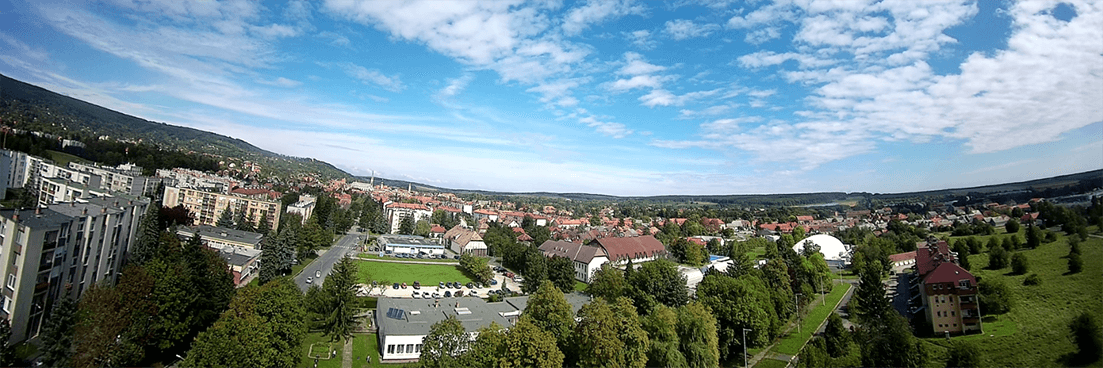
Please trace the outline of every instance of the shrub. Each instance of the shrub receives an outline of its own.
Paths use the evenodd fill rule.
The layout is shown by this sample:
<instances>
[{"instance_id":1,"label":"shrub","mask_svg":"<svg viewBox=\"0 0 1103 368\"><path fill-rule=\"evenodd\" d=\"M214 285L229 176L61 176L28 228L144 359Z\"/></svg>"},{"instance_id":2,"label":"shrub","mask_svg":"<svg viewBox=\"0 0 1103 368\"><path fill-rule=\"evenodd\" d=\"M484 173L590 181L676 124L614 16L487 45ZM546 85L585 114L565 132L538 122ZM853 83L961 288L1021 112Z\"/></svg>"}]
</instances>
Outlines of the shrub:
<instances>
[{"instance_id":1,"label":"shrub","mask_svg":"<svg viewBox=\"0 0 1103 368\"><path fill-rule=\"evenodd\" d=\"M1046 231L1045 240L1046 243L1050 243L1056 241L1057 237L1056 233L1055 233L1051 231Z\"/></svg>"},{"instance_id":2,"label":"shrub","mask_svg":"<svg viewBox=\"0 0 1103 368\"><path fill-rule=\"evenodd\" d=\"M989 258L989 268L996 270L1004 268L1008 266L1008 259L1009 259L1007 251L1001 246L996 246L988 248Z\"/></svg>"},{"instance_id":3,"label":"shrub","mask_svg":"<svg viewBox=\"0 0 1103 368\"><path fill-rule=\"evenodd\" d=\"M1035 286L1039 285L1043 282L1042 281L1041 277L1036 274L1031 274L1024 279L1023 284L1029 286Z\"/></svg>"},{"instance_id":4,"label":"shrub","mask_svg":"<svg viewBox=\"0 0 1103 368\"><path fill-rule=\"evenodd\" d=\"M1100 359L1100 356L1103 351L1103 339L1100 334L1100 324L1092 313L1084 312L1074 319L1070 324L1073 339L1078 347L1078 357L1081 363L1092 363Z\"/></svg>"},{"instance_id":5,"label":"shrub","mask_svg":"<svg viewBox=\"0 0 1103 368\"><path fill-rule=\"evenodd\" d=\"M1070 254L1068 259L1069 265L1069 273L1073 273L1073 274L1081 272L1083 266L1083 262L1081 258L1080 254Z\"/></svg>"},{"instance_id":6,"label":"shrub","mask_svg":"<svg viewBox=\"0 0 1103 368\"><path fill-rule=\"evenodd\" d=\"M1011 265L1013 273L1021 275L1028 272L1029 265L1029 261L1024 253L1015 253L1011 258Z\"/></svg>"},{"instance_id":7,"label":"shrub","mask_svg":"<svg viewBox=\"0 0 1103 368\"><path fill-rule=\"evenodd\" d=\"M1073 254L1081 254L1080 245L1080 240L1076 237L1069 237L1068 242L1070 246L1070 255Z\"/></svg>"}]
</instances>

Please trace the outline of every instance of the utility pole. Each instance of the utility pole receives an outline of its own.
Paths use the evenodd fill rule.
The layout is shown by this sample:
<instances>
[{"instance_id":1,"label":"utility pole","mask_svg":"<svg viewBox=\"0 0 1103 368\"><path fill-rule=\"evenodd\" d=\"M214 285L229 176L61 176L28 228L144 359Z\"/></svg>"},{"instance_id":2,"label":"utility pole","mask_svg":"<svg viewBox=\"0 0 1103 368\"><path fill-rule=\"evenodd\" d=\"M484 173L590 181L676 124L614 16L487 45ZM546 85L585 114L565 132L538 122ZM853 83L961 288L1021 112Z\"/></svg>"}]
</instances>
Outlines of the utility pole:
<instances>
[{"instance_id":1,"label":"utility pole","mask_svg":"<svg viewBox=\"0 0 1103 368\"><path fill-rule=\"evenodd\" d=\"M744 358L745 362L744 366L745 368L749 368L748 363L747 353L746 336L746 332L749 331L753 331L753 329L743 328L743 342Z\"/></svg>"}]
</instances>

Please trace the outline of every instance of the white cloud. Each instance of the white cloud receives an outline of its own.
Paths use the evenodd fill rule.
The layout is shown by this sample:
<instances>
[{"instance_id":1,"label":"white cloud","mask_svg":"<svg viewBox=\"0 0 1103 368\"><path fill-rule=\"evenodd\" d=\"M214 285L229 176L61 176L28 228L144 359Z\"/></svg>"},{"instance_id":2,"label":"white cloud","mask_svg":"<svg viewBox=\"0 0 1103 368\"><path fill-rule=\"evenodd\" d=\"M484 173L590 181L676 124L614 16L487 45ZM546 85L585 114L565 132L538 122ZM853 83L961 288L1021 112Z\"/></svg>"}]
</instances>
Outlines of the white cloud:
<instances>
[{"instance_id":1,"label":"white cloud","mask_svg":"<svg viewBox=\"0 0 1103 368\"><path fill-rule=\"evenodd\" d=\"M651 39L651 32L647 30L638 30L636 31L628 32L625 36L633 45L641 49L649 50L657 46L657 42Z\"/></svg>"},{"instance_id":2,"label":"white cloud","mask_svg":"<svg viewBox=\"0 0 1103 368\"><path fill-rule=\"evenodd\" d=\"M340 63L329 63L319 62L320 65L339 68L349 76L358 80L362 83L368 85L375 85L387 90L394 92L402 91L405 87L398 76L388 76L375 69L369 69L359 65L350 62Z\"/></svg>"},{"instance_id":3,"label":"white cloud","mask_svg":"<svg viewBox=\"0 0 1103 368\"><path fill-rule=\"evenodd\" d=\"M597 24L609 19L635 14L636 15L643 15L646 11L645 6L634 4L633 0L591 0L582 6L571 9L564 18L561 28L566 35L577 35L593 24Z\"/></svg>"},{"instance_id":4,"label":"white cloud","mask_svg":"<svg viewBox=\"0 0 1103 368\"><path fill-rule=\"evenodd\" d=\"M643 56L634 52L628 52L624 54L625 60L625 65L617 71L617 74L628 75L636 75L649 74L657 72L664 71L666 67L651 64L644 60Z\"/></svg>"},{"instance_id":5,"label":"white cloud","mask_svg":"<svg viewBox=\"0 0 1103 368\"><path fill-rule=\"evenodd\" d=\"M600 121L596 116L587 116L578 119L579 122L596 129L595 130L603 135L612 137L613 138L622 138L634 132L627 128L624 124L612 122Z\"/></svg>"},{"instance_id":6,"label":"white cloud","mask_svg":"<svg viewBox=\"0 0 1103 368\"><path fill-rule=\"evenodd\" d=\"M722 90L718 89L703 91L692 92L681 95L676 95L664 89L654 89L649 93L640 97L641 105L649 107L664 106L682 106L689 102L718 94Z\"/></svg>"},{"instance_id":7,"label":"white cloud","mask_svg":"<svg viewBox=\"0 0 1103 368\"><path fill-rule=\"evenodd\" d=\"M450 79L448 81L448 85L438 92L438 96L445 97L450 97L456 95L464 90L470 82L474 80L474 75L470 73L464 73L461 77Z\"/></svg>"},{"instance_id":8,"label":"white cloud","mask_svg":"<svg viewBox=\"0 0 1103 368\"><path fill-rule=\"evenodd\" d=\"M267 85L289 88L298 86L302 84L302 82L294 80L289 79L284 77L279 77L273 80L267 80L261 79L256 82Z\"/></svg>"},{"instance_id":9,"label":"white cloud","mask_svg":"<svg viewBox=\"0 0 1103 368\"><path fill-rule=\"evenodd\" d=\"M614 92L621 92L639 88L650 88L652 89L661 87L663 78L652 75L635 75L628 79L619 79L607 85L607 89Z\"/></svg>"},{"instance_id":10,"label":"white cloud","mask_svg":"<svg viewBox=\"0 0 1103 368\"><path fill-rule=\"evenodd\" d=\"M329 40L329 43L334 46L345 47L351 46L351 40L345 36L334 32L328 31L325 31L318 33L318 37L320 37Z\"/></svg>"},{"instance_id":11,"label":"white cloud","mask_svg":"<svg viewBox=\"0 0 1103 368\"><path fill-rule=\"evenodd\" d=\"M667 21L664 26L664 31L667 35L675 40L682 40L690 38L706 37L721 27L715 24L697 24L690 20L682 19L677 20Z\"/></svg>"}]
</instances>

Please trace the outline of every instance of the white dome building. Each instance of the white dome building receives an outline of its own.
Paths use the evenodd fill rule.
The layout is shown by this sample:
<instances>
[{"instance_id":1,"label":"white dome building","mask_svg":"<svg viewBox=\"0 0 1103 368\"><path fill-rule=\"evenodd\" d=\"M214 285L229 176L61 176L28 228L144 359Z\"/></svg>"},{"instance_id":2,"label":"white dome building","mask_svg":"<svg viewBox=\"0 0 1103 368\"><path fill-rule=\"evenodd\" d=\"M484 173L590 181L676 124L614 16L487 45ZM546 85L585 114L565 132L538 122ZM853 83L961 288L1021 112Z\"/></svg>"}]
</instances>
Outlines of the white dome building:
<instances>
[{"instance_id":1,"label":"white dome building","mask_svg":"<svg viewBox=\"0 0 1103 368\"><path fill-rule=\"evenodd\" d=\"M792 249L798 253L802 252L806 244L813 244L818 246L821 254L823 254L829 266L840 268L844 267L849 263L851 255L849 247L845 245L838 239L832 236L824 234L817 234L806 238L798 242Z\"/></svg>"}]
</instances>

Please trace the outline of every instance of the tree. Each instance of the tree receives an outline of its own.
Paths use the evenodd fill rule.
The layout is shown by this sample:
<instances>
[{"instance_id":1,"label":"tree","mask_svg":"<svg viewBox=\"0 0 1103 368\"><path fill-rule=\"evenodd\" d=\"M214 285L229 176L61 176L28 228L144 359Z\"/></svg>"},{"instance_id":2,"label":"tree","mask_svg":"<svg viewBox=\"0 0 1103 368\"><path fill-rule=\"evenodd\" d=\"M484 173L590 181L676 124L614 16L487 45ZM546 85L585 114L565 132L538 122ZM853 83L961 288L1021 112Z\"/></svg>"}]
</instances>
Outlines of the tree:
<instances>
[{"instance_id":1,"label":"tree","mask_svg":"<svg viewBox=\"0 0 1103 368\"><path fill-rule=\"evenodd\" d=\"M474 256L466 253L460 256L460 266L466 271L476 280L484 283L488 282L493 277L493 273L489 267L487 258Z\"/></svg>"},{"instance_id":2,"label":"tree","mask_svg":"<svg viewBox=\"0 0 1103 368\"><path fill-rule=\"evenodd\" d=\"M678 319L677 330L681 345L680 349L683 353L688 366L706 368L719 366L719 353L717 331L717 321L707 306L699 302L693 302L678 308Z\"/></svg>"},{"instance_id":3,"label":"tree","mask_svg":"<svg viewBox=\"0 0 1103 368\"><path fill-rule=\"evenodd\" d=\"M649 300L669 306L676 307L686 304L689 299L688 288L685 277L677 268L677 264L663 259L655 260L641 265L638 270L633 271L627 278L628 284L632 286L630 295L635 301L640 311L649 311L651 308Z\"/></svg>"},{"instance_id":4,"label":"tree","mask_svg":"<svg viewBox=\"0 0 1103 368\"><path fill-rule=\"evenodd\" d=\"M499 367L499 359L504 353L506 340L508 332L500 325L492 321L490 325L479 329L476 339L470 346L469 350L459 358L459 364L463 366L476 367Z\"/></svg>"},{"instance_id":5,"label":"tree","mask_svg":"<svg viewBox=\"0 0 1103 368\"><path fill-rule=\"evenodd\" d=\"M234 220L235 228L242 231L247 231L251 232L256 230L254 224L250 219L246 218L245 210L243 208L241 211L237 211L234 215Z\"/></svg>"},{"instance_id":6,"label":"tree","mask_svg":"<svg viewBox=\"0 0 1103 368\"><path fill-rule=\"evenodd\" d=\"M1012 234L1018 233L1020 229L1020 224L1017 219L1012 218L1005 224L1005 228L1007 233Z\"/></svg>"},{"instance_id":7,"label":"tree","mask_svg":"<svg viewBox=\"0 0 1103 368\"><path fill-rule=\"evenodd\" d=\"M575 280L574 275L574 265L572 261L566 257L554 256L546 260L548 280L554 283L559 290L569 291L573 289Z\"/></svg>"},{"instance_id":8,"label":"tree","mask_svg":"<svg viewBox=\"0 0 1103 368\"><path fill-rule=\"evenodd\" d=\"M271 232L272 229L271 224L268 218L268 211L261 211L261 216L260 214L259 222L256 228L256 232L266 235Z\"/></svg>"},{"instance_id":9,"label":"tree","mask_svg":"<svg viewBox=\"0 0 1103 368\"><path fill-rule=\"evenodd\" d=\"M234 228L234 212L231 208L227 207L221 212L220 216L216 222L216 226L218 227L231 229Z\"/></svg>"},{"instance_id":10,"label":"tree","mask_svg":"<svg viewBox=\"0 0 1103 368\"><path fill-rule=\"evenodd\" d=\"M63 296L53 308L48 319L44 323L40 337L42 345L41 350L43 363L48 366L69 366L72 353L74 329L77 321L77 304L67 296ZM10 362L2 362L4 366Z\"/></svg>"},{"instance_id":11,"label":"tree","mask_svg":"<svg viewBox=\"0 0 1103 368\"><path fill-rule=\"evenodd\" d=\"M567 301L564 295L551 281L545 280L534 293L530 296L523 314L531 317L531 322L544 331L549 332L554 339L559 350L565 352L570 351L572 330L575 324L573 311L571 306Z\"/></svg>"},{"instance_id":12,"label":"tree","mask_svg":"<svg viewBox=\"0 0 1103 368\"><path fill-rule=\"evenodd\" d=\"M852 304L848 307L853 311L856 318L860 323L866 323L883 318L887 315L891 308L885 297L885 291L882 285L881 278L881 267L879 262L874 262L859 270L859 275L860 283L852 298Z\"/></svg>"},{"instance_id":13,"label":"tree","mask_svg":"<svg viewBox=\"0 0 1103 368\"><path fill-rule=\"evenodd\" d=\"M150 317L158 313L158 308L151 297L154 284L153 278L141 267L130 266L124 269L122 277L117 286L111 287L96 285L84 292L78 304L78 322L74 333L75 349L71 364L76 367L113 366L139 366L145 357L145 347L142 342L153 339Z\"/></svg>"},{"instance_id":14,"label":"tree","mask_svg":"<svg viewBox=\"0 0 1103 368\"><path fill-rule=\"evenodd\" d=\"M743 349L743 328L751 329L746 335L746 343L750 346L764 346L777 335L781 323L766 285L760 277L752 274L745 274L735 277L716 272L709 272L697 287L697 297L700 302L709 307L717 320L718 328L718 347L721 358L725 360L740 359Z\"/></svg>"},{"instance_id":15,"label":"tree","mask_svg":"<svg viewBox=\"0 0 1103 368\"><path fill-rule=\"evenodd\" d=\"M431 229L429 222L423 219L416 222L414 229L413 234L425 237L429 236L429 233Z\"/></svg>"},{"instance_id":16,"label":"tree","mask_svg":"<svg viewBox=\"0 0 1103 368\"><path fill-rule=\"evenodd\" d=\"M825 347L827 352L830 356L838 358L847 354L849 349L849 345L851 341L850 333L844 326L842 319L838 314L833 312L829 317L824 333Z\"/></svg>"},{"instance_id":17,"label":"tree","mask_svg":"<svg viewBox=\"0 0 1103 368\"><path fill-rule=\"evenodd\" d=\"M948 352L948 359L946 363L946 367L980 367L982 360L982 352L973 342L961 340L955 343L951 346Z\"/></svg>"},{"instance_id":18,"label":"tree","mask_svg":"<svg viewBox=\"0 0 1103 368\"><path fill-rule=\"evenodd\" d=\"M601 219L596 215L592 215L589 219L589 222L590 226L596 227L597 226L601 226L603 223Z\"/></svg>"},{"instance_id":19,"label":"tree","mask_svg":"<svg viewBox=\"0 0 1103 368\"><path fill-rule=\"evenodd\" d=\"M424 339L419 361L423 367L455 367L464 366L455 358L467 350L470 345L469 337L460 321L450 314L447 318L432 325Z\"/></svg>"},{"instance_id":20,"label":"tree","mask_svg":"<svg viewBox=\"0 0 1103 368\"><path fill-rule=\"evenodd\" d=\"M161 231L158 206L150 202L146 212L139 221L136 238L128 255L130 263L136 265L141 265L150 260L157 254L159 246L159 239Z\"/></svg>"},{"instance_id":21,"label":"tree","mask_svg":"<svg viewBox=\"0 0 1103 368\"><path fill-rule=\"evenodd\" d=\"M1014 274L1021 275L1026 274L1029 270L1029 262L1027 256L1023 253L1015 253L1011 258L1011 264L1012 270Z\"/></svg>"},{"instance_id":22,"label":"tree","mask_svg":"<svg viewBox=\"0 0 1103 368\"><path fill-rule=\"evenodd\" d=\"M647 354L648 358L647 367L669 367L673 368L688 367L685 357L681 350L678 330L679 316L674 309L658 303L648 315L641 317L641 327L646 331L650 341L650 345Z\"/></svg>"},{"instance_id":23,"label":"tree","mask_svg":"<svg viewBox=\"0 0 1103 368\"><path fill-rule=\"evenodd\" d=\"M1033 249L1039 247L1043 238L1042 231L1032 223L1028 225L1026 233L1026 246Z\"/></svg>"},{"instance_id":24,"label":"tree","mask_svg":"<svg viewBox=\"0 0 1103 368\"><path fill-rule=\"evenodd\" d=\"M12 333L9 320L6 318L0 318L0 366L12 366L15 362L14 349L9 343Z\"/></svg>"},{"instance_id":25,"label":"tree","mask_svg":"<svg viewBox=\"0 0 1103 368\"><path fill-rule=\"evenodd\" d=\"M620 297L626 295L629 287L625 279L624 272L606 263L601 266L593 275L590 283L586 289L586 293L595 298L604 298L607 300L615 300Z\"/></svg>"},{"instance_id":26,"label":"tree","mask_svg":"<svg viewBox=\"0 0 1103 368\"><path fill-rule=\"evenodd\" d=\"M261 249L262 251L260 260L261 264L259 278L259 282L262 284L291 272L292 266L292 262L295 257L295 242L297 237L293 229L289 227L285 227L275 236L266 237L261 243Z\"/></svg>"},{"instance_id":27,"label":"tree","mask_svg":"<svg viewBox=\"0 0 1103 368\"><path fill-rule=\"evenodd\" d=\"M1078 349L1077 355L1078 363L1085 365L1098 361L1103 353L1103 338L1100 334L1100 325L1094 314L1085 311L1075 318L1070 324L1070 328L1072 332L1072 338Z\"/></svg>"},{"instance_id":28,"label":"tree","mask_svg":"<svg viewBox=\"0 0 1103 368\"><path fill-rule=\"evenodd\" d=\"M877 320L866 320L860 332L862 352L862 365L869 367L918 367L923 365L926 357L921 347L921 342L913 336L907 322L901 315L894 313L889 313Z\"/></svg>"},{"instance_id":29,"label":"tree","mask_svg":"<svg viewBox=\"0 0 1103 368\"><path fill-rule=\"evenodd\" d=\"M996 270L1008 267L1009 261L1009 256L1007 251L1001 246L996 246L988 248L989 258L989 264L988 268L991 269Z\"/></svg>"},{"instance_id":30,"label":"tree","mask_svg":"<svg viewBox=\"0 0 1103 368\"><path fill-rule=\"evenodd\" d=\"M1073 253L1068 255L1068 263L1069 273L1073 274L1081 272L1083 267L1083 263L1080 253Z\"/></svg>"},{"instance_id":31,"label":"tree","mask_svg":"<svg viewBox=\"0 0 1103 368\"><path fill-rule=\"evenodd\" d=\"M398 234L405 235L411 235L415 230L415 224L412 216L406 216L401 219L398 231Z\"/></svg>"},{"instance_id":32,"label":"tree","mask_svg":"<svg viewBox=\"0 0 1103 368\"><path fill-rule=\"evenodd\" d=\"M336 264L323 285L322 290L327 306L323 326L326 335L330 336L331 340L346 340L350 338L355 327L355 301L357 268L350 257L346 255Z\"/></svg>"},{"instance_id":33,"label":"tree","mask_svg":"<svg viewBox=\"0 0 1103 368\"><path fill-rule=\"evenodd\" d=\"M229 307L211 327L197 336L182 365L186 367L203 367L224 366L237 367L254 366L277 367L294 367L298 365L301 354L300 346L306 334L306 327L302 318L303 310L302 296L296 285L287 278L279 278L261 286L251 285L245 287L235 296Z\"/></svg>"},{"instance_id":34,"label":"tree","mask_svg":"<svg viewBox=\"0 0 1103 368\"><path fill-rule=\"evenodd\" d=\"M1004 314L1010 311L1014 304L1013 296L1008 286L1000 278L985 278L978 283L979 300L981 309L984 314Z\"/></svg>"},{"instance_id":35,"label":"tree","mask_svg":"<svg viewBox=\"0 0 1103 368\"><path fill-rule=\"evenodd\" d=\"M628 298L621 298L611 304L603 299L597 299L583 307L578 313L579 320L574 332L578 364L583 367L631 367L642 368L646 365L649 342L647 334L642 328L635 308Z\"/></svg>"},{"instance_id":36,"label":"tree","mask_svg":"<svg viewBox=\"0 0 1103 368\"><path fill-rule=\"evenodd\" d=\"M512 329L507 333L503 346L503 350L499 356L498 365L503 368L522 367L556 368L564 365L564 354L557 347L556 338L550 333L540 328L532 322L528 315L523 315Z\"/></svg>"}]
</instances>

